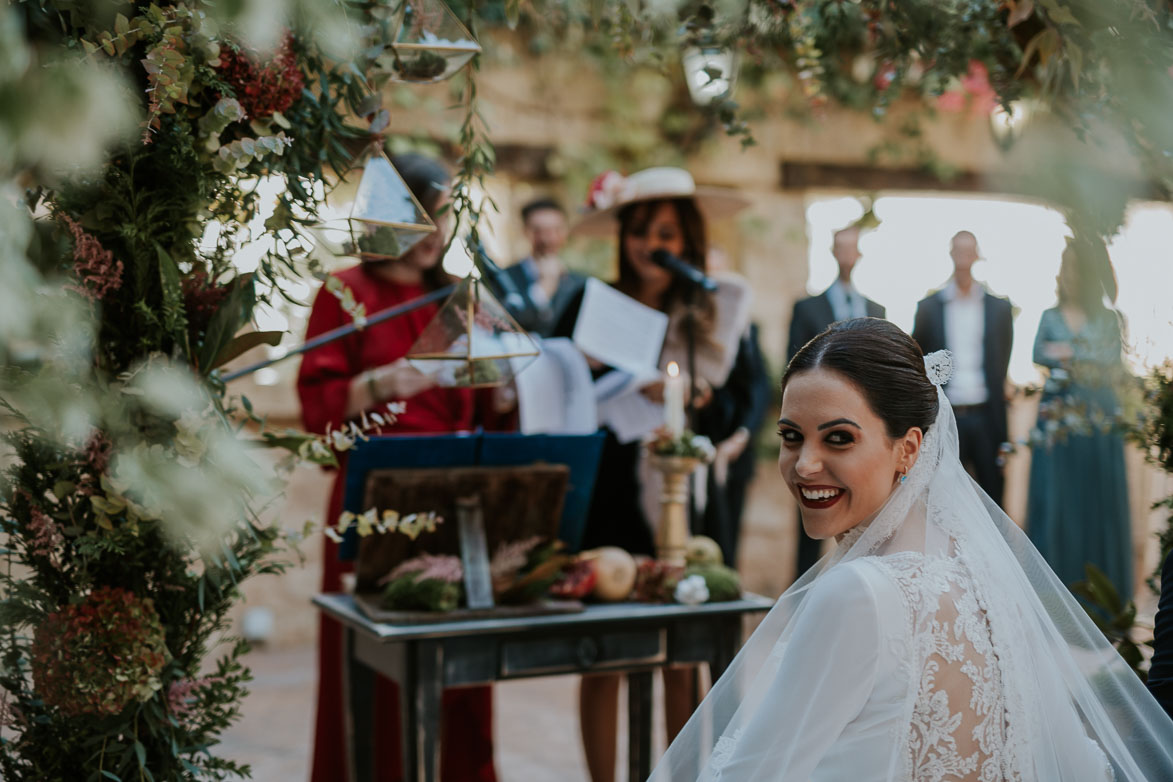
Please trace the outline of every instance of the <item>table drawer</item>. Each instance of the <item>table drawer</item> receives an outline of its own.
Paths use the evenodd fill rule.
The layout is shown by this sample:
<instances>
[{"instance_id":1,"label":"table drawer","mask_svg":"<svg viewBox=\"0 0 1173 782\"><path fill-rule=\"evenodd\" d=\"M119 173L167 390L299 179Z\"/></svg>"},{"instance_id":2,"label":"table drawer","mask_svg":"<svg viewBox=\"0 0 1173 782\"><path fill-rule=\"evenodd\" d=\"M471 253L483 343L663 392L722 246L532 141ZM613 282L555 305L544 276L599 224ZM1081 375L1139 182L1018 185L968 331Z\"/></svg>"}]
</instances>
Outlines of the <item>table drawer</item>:
<instances>
[{"instance_id":1,"label":"table drawer","mask_svg":"<svg viewBox=\"0 0 1173 782\"><path fill-rule=\"evenodd\" d=\"M500 678L507 678L605 670L611 668L661 664L667 661L666 631L661 628L657 629L548 637L530 640L509 641L502 644L500 658Z\"/></svg>"}]
</instances>

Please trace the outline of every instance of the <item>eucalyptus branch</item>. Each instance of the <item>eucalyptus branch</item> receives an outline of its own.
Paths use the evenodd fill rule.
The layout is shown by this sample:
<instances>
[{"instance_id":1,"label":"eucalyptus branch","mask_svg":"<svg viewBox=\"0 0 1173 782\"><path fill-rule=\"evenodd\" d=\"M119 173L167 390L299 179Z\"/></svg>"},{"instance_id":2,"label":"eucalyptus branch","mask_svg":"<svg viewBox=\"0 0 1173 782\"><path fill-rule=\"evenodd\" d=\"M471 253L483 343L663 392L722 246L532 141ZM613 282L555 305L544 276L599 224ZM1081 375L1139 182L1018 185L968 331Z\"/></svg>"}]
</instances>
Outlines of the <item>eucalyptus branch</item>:
<instances>
[{"instance_id":1,"label":"eucalyptus branch","mask_svg":"<svg viewBox=\"0 0 1173 782\"><path fill-rule=\"evenodd\" d=\"M459 231L466 230L468 240L475 246L479 241L479 224L487 209L498 211L496 203L485 193L484 182L495 166L495 150L488 136L486 123L479 110L476 75L480 67L480 55L476 55L465 69L463 98L465 110L458 141L461 154L453 184L450 206L453 217L452 233L448 245L456 239ZM474 4L470 4L466 20L469 32L475 37L475 21Z\"/></svg>"}]
</instances>

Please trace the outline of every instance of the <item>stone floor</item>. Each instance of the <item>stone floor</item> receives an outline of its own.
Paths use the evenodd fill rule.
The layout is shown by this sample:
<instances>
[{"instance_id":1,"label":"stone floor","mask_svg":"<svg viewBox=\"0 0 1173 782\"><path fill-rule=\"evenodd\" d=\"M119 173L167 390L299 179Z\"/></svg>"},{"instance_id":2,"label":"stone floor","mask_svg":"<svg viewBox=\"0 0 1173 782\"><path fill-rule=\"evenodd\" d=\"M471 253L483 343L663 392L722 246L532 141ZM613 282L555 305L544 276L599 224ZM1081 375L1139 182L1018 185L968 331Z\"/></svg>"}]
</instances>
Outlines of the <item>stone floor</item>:
<instances>
[{"instance_id":1,"label":"stone floor","mask_svg":"<svg viewBox=\"0 0 1173 782\"><path fill-rule=\"evenodd\" d=\"M306 779L309 759L313 710L314 648L304 645L280 650L257 650L249 659L255 678L240 721L227 735L218 753L251 764L253 780L264 782ZM495 713L497 764L500 782L589 782L578 736L575 677L553 677L509 682L496 686ZM663 749L663 722L657 718L657 753ZM625 714L620 714L617 729L624 736L626 729ZM626 761L620 741L620 769Z\"/></svg>"}]
</instances>

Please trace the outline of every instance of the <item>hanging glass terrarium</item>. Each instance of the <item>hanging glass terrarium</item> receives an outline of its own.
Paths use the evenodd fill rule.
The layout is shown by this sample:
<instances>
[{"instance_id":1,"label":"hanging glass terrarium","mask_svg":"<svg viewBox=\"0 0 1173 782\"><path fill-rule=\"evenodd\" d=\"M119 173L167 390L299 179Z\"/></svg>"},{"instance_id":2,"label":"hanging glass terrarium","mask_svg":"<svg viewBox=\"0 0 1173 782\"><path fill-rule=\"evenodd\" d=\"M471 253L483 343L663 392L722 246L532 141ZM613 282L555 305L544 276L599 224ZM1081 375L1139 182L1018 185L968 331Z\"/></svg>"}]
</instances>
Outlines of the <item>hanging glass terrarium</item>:
<instances>
[{"instance_id":1,"label":"hanging glass terrarium","mask_svg":"<svg viewBox=\"0 0 1173 782\"><path fill-rule=\"evenodd\" d=\"M442 0L402 0L392 28L390 75L393 81L421 84L442 81L452 76L481 51L481 47L466 28Z\"/></svg>"},{"instance_id":2,"label":"hanging glass terrarium","mask_svg":"<svg viewBox=\"0 0 1173 782\"><path fill-rule=\"evenodd\" d=\"M385 155L380 151L371 155L365 163L348 219L354 254L365 260L380 260L400 257L419 241L438 229Z\"/></svg>"},{"instance_id":3,"label":"hanging glass terrarium","mask_svg":"<svg viewBox=\"0 0 1173 782\"><path fill-rule=\"evenodd\" d=\"M480 388L507 384L539 355L538 345L513 319L477 278L470 276L461 281L454 292L412 346L406 357L415 368L435 379L440 386Z\"/></svg>"},{"instance_id":4,"label":"hanging glass terrarium","mask_svg":"<svg viewBox=\"0 0 1173 782\"><path fill-rule=\"evenodd\" d=\"M376 261L397 258L403 255L422 239L438 229L381 149L371 153L363 165L353 197L348 204L346 194L353 181L353 174L331 194L332 207L339 216L327 219L311 228L318 245L332 255L354 256L362 260Z\"/></svg>"}]
</instances>

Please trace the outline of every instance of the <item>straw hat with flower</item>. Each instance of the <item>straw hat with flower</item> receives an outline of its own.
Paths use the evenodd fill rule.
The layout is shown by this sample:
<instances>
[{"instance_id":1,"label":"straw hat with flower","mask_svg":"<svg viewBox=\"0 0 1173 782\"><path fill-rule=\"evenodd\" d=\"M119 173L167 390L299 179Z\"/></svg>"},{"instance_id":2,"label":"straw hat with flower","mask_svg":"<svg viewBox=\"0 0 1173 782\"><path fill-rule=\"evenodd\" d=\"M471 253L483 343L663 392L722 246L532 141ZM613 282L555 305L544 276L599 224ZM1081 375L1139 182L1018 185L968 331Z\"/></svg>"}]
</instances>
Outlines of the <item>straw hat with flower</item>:
<instances>
[{"instance_id":1,"label":"straw hat with flower","mask_svg":"<svg viewBox=\"0 0 1173 782\"><path fill-rule=\"evenodd\" d=\"M618 214L625 207L634 203L675 198L692 198L708 221L730 217L748 205L748 200L734 191L722 188L698 187L690 173L683 169L674 167L655 167L642 170L625 177L615 171L608 171L595 178L590 187L586 208L582 216L571 230L575 236L615 237L618 229Z\"/></svg>"}]
</instances>

